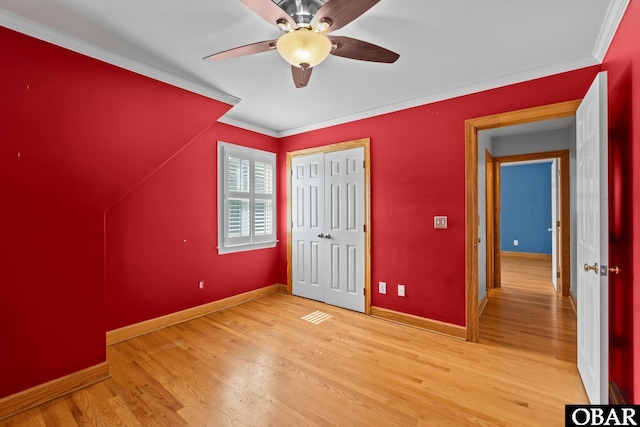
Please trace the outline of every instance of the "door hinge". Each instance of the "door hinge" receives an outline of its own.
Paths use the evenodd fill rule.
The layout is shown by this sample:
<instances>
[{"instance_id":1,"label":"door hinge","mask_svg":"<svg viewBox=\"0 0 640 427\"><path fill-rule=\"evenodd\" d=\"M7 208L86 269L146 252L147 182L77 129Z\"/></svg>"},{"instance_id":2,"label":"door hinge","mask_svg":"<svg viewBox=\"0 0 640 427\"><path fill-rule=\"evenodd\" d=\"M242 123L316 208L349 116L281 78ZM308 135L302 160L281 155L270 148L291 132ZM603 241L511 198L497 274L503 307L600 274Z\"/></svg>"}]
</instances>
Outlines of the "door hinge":
<instances>
[{"instance_id":1,"label":"door hinge","mask_svg":"<svg viewBox=\"0 0 640 427\"><path fill-rule=\"evenodd\" d=\"M557 227L560 227L561 224L560 221L557 221L556 224Z\"/></svg>"},{"instance_id":2,"label":"door hinge","mask_svg":"<svg viewBox=\"0 0 640 427\"><path fill-rule=\"evenodd\" d=\"M367 168L366 167L366 161L363 160L363 169Z\"/></svg>"},{"instance_id":3,"label":"door hinge","mask_svg":"<svg viewBox=\"0 0 640 427\"><path fill-rule=\"evenodd\" d=\"M363 224L363 232L367 233L366 232L366 224Z\"/></svg>"},{"instance_id":4,"label":"door hinge","mask_svg":"<svg viewBox=\"0 0 640 427\"><path fill-rule=\"evenodd\" d=\"M558 270L557 275L558 280L561 276L561 274Z\"/></svg>"},{"instance_id":5,"label":"door hinge","mask_svg":"<svg viewBox=\"0 0 640 427\"><path fill-rule=\"evenodd\" d=\"M294 174L293 167L290 171L291 176L293 177Z\"/></svg>"},{"instance_id":6,"label":"door hinge","mask_svg":"<svg viewBox=\"0 0 640 427\"><path fill-rule=\"evenodd\" d=\"M363 295L367 296L366 295L366 288L363 288Z\"/></svg>"}]
</instances>

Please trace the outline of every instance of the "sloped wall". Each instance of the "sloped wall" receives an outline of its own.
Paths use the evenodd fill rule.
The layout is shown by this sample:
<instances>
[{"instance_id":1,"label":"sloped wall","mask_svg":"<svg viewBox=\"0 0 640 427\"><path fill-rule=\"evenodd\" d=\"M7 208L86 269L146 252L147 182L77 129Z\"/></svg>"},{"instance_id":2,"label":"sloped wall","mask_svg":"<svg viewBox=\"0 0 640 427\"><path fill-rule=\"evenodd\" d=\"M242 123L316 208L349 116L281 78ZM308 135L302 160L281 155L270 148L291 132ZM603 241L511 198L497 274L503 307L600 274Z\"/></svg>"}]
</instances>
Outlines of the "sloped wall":
<instances>
[{"instance_id":1,"label":"sloped wall","mask_svg":"<svg viewBox=\"0 0 640 427\"><path fill-rule=\"evenodd\" d=\"M0 336L3 340L0 355L0 398L105 361L105 210L173 154L217 120L230 106L152 80L0 27L0 244Z\"/></svg>"},{"instance_id":2,"label":"sloped wall","mask_svg":"<svg viewBox=\"0 0 640 427\"><path fill-rule=\"evenodd\" d=\"M107 264L107 329L110 330L277 283L278 252L276 248L257 250L220 256L217 252L217 140L273 152L277 151L277 139L223 124L215 124L196 138L108 211L106 216ZM201 291L196 284L203 279L206 285Z\"/></svg>"}]
</instances>

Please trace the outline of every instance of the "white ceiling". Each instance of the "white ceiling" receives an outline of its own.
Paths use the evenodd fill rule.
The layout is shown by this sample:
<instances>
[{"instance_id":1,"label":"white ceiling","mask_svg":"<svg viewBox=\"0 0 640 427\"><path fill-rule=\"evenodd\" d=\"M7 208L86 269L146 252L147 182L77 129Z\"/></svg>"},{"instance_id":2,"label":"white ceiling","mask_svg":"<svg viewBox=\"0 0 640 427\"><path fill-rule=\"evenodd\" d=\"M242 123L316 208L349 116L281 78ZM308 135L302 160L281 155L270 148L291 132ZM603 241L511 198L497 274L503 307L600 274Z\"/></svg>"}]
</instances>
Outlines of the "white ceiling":
<instances>
[{"instance_id":1,"label":"white ceiling","mask_svg":"<svg viewBox=\"0 0 640 427\"><path fill-rule=\"evenodd\" d=\"M400 54L400 59L394 64L369 63L332 56L315 68L308 87L299 89L294 86L289 65L274 51L213 63L201 60L206 55L245 44L277 38L281 33L237 0L0 0L0 24L111 63L222 101L237 104L220 120L277 137L410 107L451 97L600 63L629 0L383 0L355 21L332 34L348 36L377 44Z\"/></svg>"}]
</instances>

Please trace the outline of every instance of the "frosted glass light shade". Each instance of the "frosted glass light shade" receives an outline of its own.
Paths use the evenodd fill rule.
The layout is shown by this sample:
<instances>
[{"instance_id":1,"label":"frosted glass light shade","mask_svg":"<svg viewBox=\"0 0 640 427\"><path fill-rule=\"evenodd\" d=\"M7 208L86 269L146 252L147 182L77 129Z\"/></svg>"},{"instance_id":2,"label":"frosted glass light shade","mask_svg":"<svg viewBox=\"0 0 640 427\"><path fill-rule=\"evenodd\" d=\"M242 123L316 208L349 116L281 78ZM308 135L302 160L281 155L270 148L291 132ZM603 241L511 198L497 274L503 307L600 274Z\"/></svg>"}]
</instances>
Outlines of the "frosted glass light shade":
<instances>
[{"instance_id":1,"label":"frosted glass light shade","mask_svg":"<svg viewBox=\"0 0 640 427\"><path fill-rule=\"evenodd\" d=\"M309 67L314 67L323 61L329 54L332 48L332 42L323 34L302 28L298 29L298 30L284 34L278 39L276 47L281 56L289 63L294 66L299 67L307 63Z\"/></svg>"}]
</instances>

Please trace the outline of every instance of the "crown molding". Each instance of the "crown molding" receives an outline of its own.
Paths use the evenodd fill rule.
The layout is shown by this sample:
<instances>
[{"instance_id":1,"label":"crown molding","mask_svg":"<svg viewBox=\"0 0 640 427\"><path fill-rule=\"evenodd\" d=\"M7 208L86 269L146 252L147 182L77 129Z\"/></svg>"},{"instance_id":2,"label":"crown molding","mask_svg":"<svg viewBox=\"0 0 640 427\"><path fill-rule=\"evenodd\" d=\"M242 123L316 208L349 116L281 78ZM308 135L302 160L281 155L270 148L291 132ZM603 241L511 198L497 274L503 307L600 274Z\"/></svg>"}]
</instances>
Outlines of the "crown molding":
<instances>
[{"instance_id":1,"label":"crown molding","mask_svg":"<svg viewBox=\"0 0 640 427\"><path fill-rule=\"evenodd\" d=\"M218 119L218 122L237 127L246 130L251 131L275 138L279 138L279 134L275 131L264 127L259 125L254 124L240 120L228 117L225 115Z\"/></svg>"},{"instance_id":2,"label":"crown molding","mask_svg":"<svg viewBox=\"0 0 640 427\"><path fill-rule=\"evenodd\" d=\"M0 25L23 34L39 39L81 54L153 79L233 106L240 102L239 98L221 91L169 73L155 67L91 44L23 18L19 16L0 9Z\"/></svg>"},{"instance_id":3,"label":"crown molding","mask_svg":"<svg viewBox=\"0 0 640 427\"><path fill-rule=\"evenodd\" d=\"M595 46L593 54L596 59L601 63L603 62L610 45L613 40L617 29L631 0L612 0L609 5L609 7Z\"/></svg>"},{"instance_id":4,"label":"crown molding","mask_svg":"<svg viewBox=\"0 0 640 427\"><path fill-rule=\"evenodd\" d=\"M591 53L568 62L512 74L488 81L462 86L454 89L426 96L387 105L346 116L305 126L277 132L279 138L295 135L333 126L395 112L462 96L532 80L600 64L600 63Z\"/></svg>"}]
</instances>

